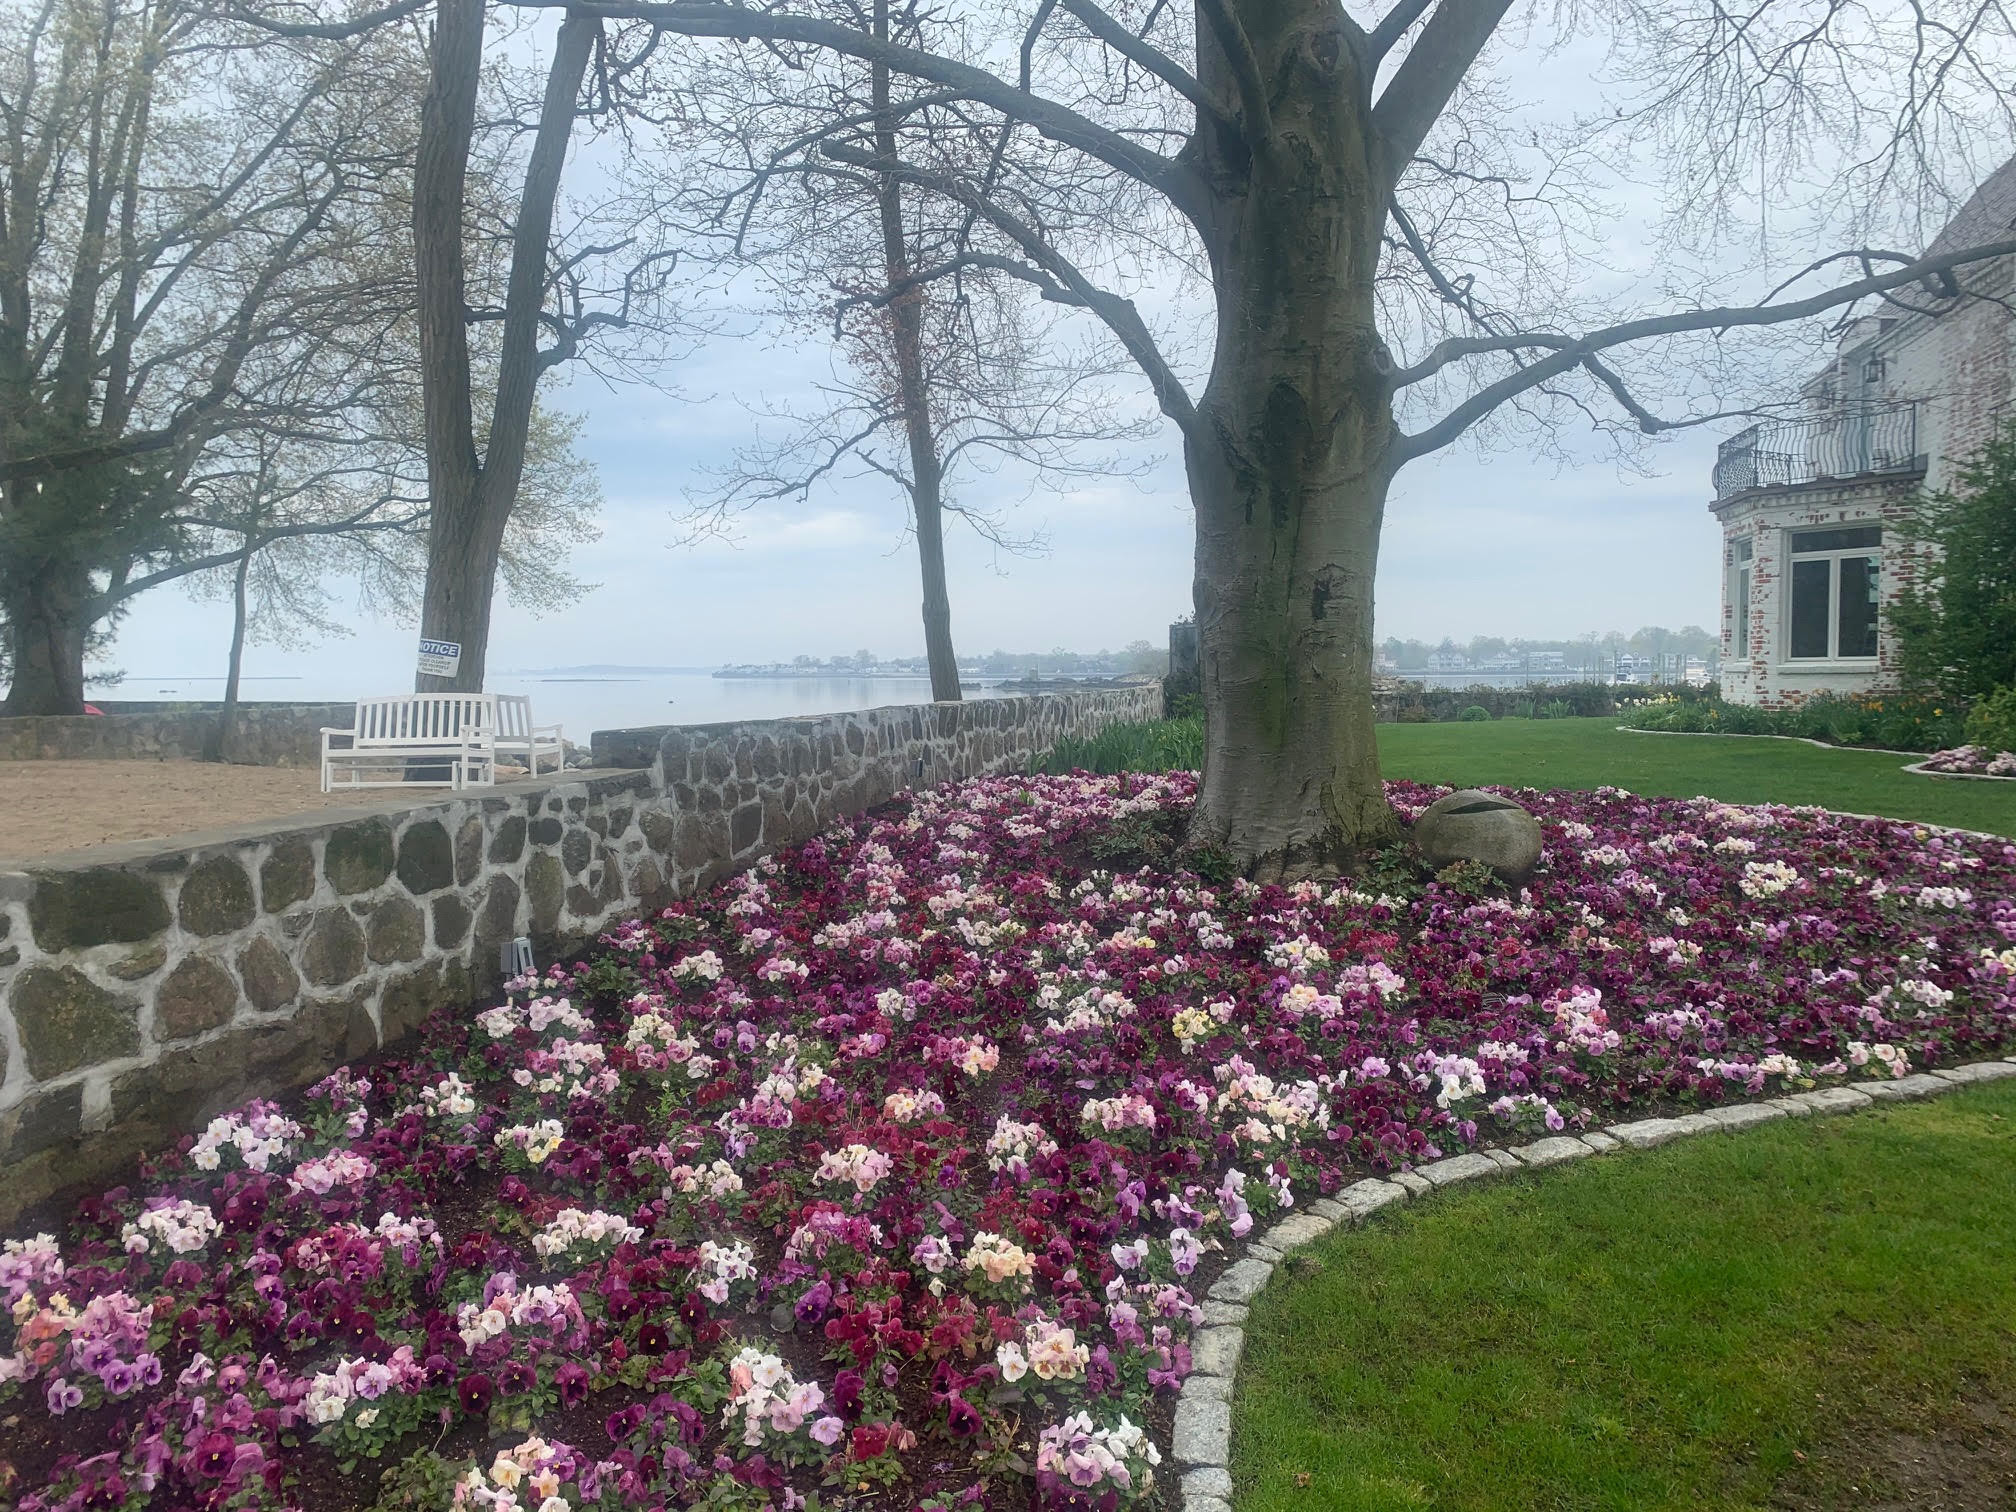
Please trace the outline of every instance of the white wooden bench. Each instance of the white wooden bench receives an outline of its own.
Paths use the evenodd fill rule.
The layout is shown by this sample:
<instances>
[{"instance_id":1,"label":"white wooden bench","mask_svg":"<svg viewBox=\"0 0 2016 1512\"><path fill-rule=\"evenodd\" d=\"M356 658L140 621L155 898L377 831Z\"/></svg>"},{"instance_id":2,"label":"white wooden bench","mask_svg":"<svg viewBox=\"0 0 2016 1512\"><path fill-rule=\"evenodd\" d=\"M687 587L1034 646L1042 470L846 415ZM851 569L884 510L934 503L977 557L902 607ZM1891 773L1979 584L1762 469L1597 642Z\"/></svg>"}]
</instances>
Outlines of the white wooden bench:
<instances>
[{"instance_id":1,"label":"white wooden bench","mask_svg":"<svg viewBox=\"0 0 2016 1512\"><path fill-rule=\"evenodd\" d=\"M461 788L494 784L499 713L496 695L431 692L358 699L352 729L322 728L322 790L431 784Z\"/></svg>"},{"instance_id":2,"label":"white wooden bench","mask_svg":"<svg viewBox=\"0 0 2016 1512\"><path fill-rule=\"evenodd\" d=\"M498 723L495 750L500 757L522 757L530 776L538 776L541 757L551 757L553 773L558 773L565 765L565 751L561 724L534 725L530 696L521 695L497 695Z\"/></svg>"}]
</instances>

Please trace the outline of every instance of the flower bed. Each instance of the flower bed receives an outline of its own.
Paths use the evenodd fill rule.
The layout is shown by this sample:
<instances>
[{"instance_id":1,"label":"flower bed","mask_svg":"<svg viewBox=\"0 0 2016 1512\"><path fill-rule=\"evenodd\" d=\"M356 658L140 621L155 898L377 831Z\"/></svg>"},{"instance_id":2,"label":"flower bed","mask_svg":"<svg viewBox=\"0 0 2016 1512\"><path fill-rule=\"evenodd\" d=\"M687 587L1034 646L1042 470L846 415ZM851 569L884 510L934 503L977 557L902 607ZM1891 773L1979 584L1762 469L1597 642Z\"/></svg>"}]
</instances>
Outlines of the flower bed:
<instances>
[{"instance_id":1,"label":"flower bed","mask_svg":"<svg viewBox=\"0 0 2016 1512\"><path fill-rule=\"evenodd\" d=\"M1932 774L2016 779L2016 752L2006 751L1997 752L1987 747L1964 745L1952 749L1937 751L1907 769Z\"/></svg>"},{"instance_id":2,"label":"flower bed","mask_svg":"<svg viewBox=\"0 0 2016 1512\"><path fill-rule=\"evenodd\" d=\"M82 1207L61 1237L11 1240L0 1258L0 1393L12 1398L0 1495L25 1512L123 1506L526 1509L827 1506L863 1490L908 1508L1117 1507L1149 1495L1204 1286L1260 1221L1351 1178L1619 1109L1698 1105L1973 1057L2016 1032L2016 845L1803 811L1579 793L1526 795L1547 826L1547 863L1516 900L1459 869L1431 883L1396 864L1352 886L1215 886L1189 874L1095 871L1094 857L1175 832L1195 783L1168 777L989 779L903 799L659 916L625 925L592 962L555 970L489 1011L429 1022L415 1052L330 1077L290 1109L254 1103ZM1396 783L1395 802L1416 814L1436 792Z\"/></svg>"}]
</instances>

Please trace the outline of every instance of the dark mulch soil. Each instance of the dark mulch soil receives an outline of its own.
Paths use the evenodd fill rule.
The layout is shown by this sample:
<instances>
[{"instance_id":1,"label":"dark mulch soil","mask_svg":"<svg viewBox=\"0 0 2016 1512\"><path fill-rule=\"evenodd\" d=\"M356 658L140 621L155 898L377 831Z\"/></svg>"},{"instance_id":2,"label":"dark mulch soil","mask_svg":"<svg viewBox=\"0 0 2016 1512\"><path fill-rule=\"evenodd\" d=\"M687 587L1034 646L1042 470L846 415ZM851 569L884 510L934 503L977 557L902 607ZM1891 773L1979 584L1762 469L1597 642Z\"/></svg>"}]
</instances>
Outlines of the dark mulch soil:
<instances>
[{"instance_id":1,"label":"dark mulch soil","mask_svg":"<svg viewBox=\"0 0 2016 1512\"><path fill-rule=\"evenodd\" d=\"M1773 1505L1787 1512L1829 1512L1842 1507L1863 1512L2016 1512L2016 1396L2005 1390L1998 1393L1974 1392L1926 1414L1926 1421L1903 1429L1892 1424L1851 1423L1806 1457L1798 1472L1775 1493Z\"/></svg>"}]
</instances>

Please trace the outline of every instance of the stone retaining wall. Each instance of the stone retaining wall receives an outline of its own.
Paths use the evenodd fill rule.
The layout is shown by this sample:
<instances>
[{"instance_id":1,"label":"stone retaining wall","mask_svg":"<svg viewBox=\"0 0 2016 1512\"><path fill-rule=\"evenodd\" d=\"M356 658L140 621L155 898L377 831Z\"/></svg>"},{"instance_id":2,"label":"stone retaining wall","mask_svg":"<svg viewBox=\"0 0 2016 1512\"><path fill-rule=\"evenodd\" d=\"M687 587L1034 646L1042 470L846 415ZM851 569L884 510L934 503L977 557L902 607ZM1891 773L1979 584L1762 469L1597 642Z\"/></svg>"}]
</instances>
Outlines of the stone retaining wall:
<instances>
[{"instance_id":1,"label":"stone retaining wall","mask_svg":"<svg viewBox=\"0 0 2016 1512\"><path fill-rule=\"evenodd\" d=\"M1160 685L875 710L799 719L634 732L595 747L653 752L642 770L583 773L414 802L402 792L297 819L148 843L105 846L0 872L0 1224L62 1187L102 1177L142 1149L159 1147L248 1096L298 1086L404 1035L437 1006L468 1003L495 989L500 944L526 934L542 963L581 944L626 915L689 892L909 787L1021 768L1061 738L1160 713Z\"/></svg>"},{"instance_id":2,"label":"stone retaining wall","mask_svg":"<svg viewBox=\"0 0 2016 1512\"><path fill-rule=\"evenodd\" d=\"M0 760L203 760L216 736L220 708L218 704L125 704L101 701L102 715L0 717ZM354 704L250 703L239 704L235 721L233 760L239 764L269 766L314 766L319 764L321 727L350 727L354 721Z\"/></svg>"}]
</instances>

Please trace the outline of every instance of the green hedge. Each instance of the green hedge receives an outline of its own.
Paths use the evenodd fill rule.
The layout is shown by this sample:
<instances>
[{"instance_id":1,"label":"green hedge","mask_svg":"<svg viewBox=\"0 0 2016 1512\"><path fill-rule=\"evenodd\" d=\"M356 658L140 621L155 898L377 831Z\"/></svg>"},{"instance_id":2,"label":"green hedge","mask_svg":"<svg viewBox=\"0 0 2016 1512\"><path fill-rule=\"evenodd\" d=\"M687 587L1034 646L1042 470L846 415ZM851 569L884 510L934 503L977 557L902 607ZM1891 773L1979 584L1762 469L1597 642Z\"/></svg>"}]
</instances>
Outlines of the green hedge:
<instances>
[{"instance_id":1,"label":"green hedge","mask_svg":"<svg viewBox=\"0 0 2016 1512\"><path fill-rule=\"evenodd\" d=\"M1401 693L1382 705L1382 717L1398 723L1421 723L1504 718L1563 718L1613 715L1633 694L1644 690L1593 681L1503 688L1478 685L1464 688L1405 685Z\"/></svg>"},{"instance_id":2,"label":"green hedge","mask_svg":"<svg viewBox=\"0 0 2016 1512\"><path fill-rule=\"evenodd\" d=\"M1934 695L1888 693L1847 695L1818 694L1791 708L1764 709L1712 699L1653 701L1627 709L1621 722L1630 728L1674 732L1797 736L1839 745L1922 752L1952 748L1963 741L1966 710L1955 700Z\"/></svg>"}]
</instances>

